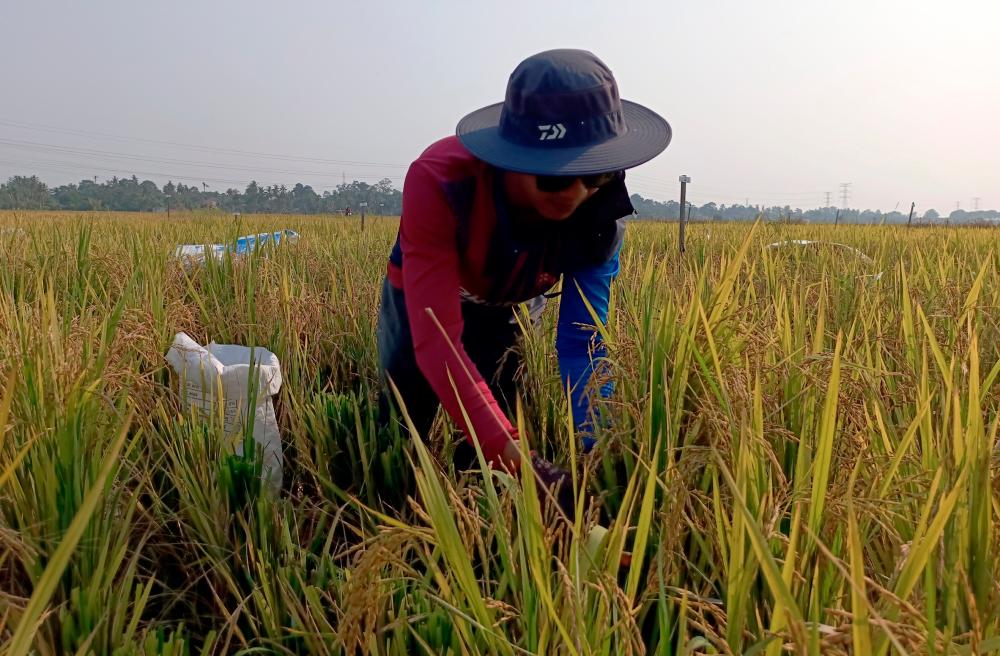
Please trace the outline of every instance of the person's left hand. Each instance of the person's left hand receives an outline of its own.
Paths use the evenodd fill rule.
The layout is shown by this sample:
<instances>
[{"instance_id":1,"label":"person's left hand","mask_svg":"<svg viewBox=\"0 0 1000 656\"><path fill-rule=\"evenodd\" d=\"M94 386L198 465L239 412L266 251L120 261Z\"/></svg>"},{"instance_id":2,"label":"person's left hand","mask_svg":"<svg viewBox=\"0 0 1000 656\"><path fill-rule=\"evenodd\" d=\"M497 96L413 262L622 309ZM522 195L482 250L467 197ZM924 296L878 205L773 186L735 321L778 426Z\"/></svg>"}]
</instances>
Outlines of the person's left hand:
<instances>
[{"instance_id":1,"label":"person's left hand","mask_svg":"<svg viewBox=\"0 0 1000 656\"><path fill-rule=\"evenodd\" d=\"M509 473L515 476L519 476L521 471L521 461L522 459L519 440L511 439L506 444L499 457L501 466Z\"/></svg>"},{"instance_id":2,"label":"person's left hand","mask_svg":"<svg viewBox=\"0 0 1000 656\"><path fill-rule=\"evenodd\" d=\"M554 500L558 506L572 523L575 519L575 495L572 483L572 473L549 462L532 452L531 461L535 474L536 482L540 486L539 493L543 506Z\"/></svg>"}]
</instances>

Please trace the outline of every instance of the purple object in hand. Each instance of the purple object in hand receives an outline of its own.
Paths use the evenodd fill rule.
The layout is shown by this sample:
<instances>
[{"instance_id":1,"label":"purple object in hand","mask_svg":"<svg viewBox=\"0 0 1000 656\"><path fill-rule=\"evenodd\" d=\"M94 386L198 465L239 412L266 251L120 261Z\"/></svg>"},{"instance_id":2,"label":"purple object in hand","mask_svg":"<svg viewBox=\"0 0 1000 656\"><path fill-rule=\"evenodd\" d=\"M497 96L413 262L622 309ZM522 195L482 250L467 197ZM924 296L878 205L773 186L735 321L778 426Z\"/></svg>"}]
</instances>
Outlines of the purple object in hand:
<instances>
[{"instance_id":1,"label":"purple object in hand","mask_svg":"<svg viewBox=\"0 0 1000 656\"><path fill-rule=\"evenodd\" d=\"M545 489L539 489L539 496L543 505L549 503L553 497L561 509L572 522L575 518L575 503L572 476L570 472L551 463L532 452L532 466L535 472L536 482Z\"/></svg>"}]
</instances>

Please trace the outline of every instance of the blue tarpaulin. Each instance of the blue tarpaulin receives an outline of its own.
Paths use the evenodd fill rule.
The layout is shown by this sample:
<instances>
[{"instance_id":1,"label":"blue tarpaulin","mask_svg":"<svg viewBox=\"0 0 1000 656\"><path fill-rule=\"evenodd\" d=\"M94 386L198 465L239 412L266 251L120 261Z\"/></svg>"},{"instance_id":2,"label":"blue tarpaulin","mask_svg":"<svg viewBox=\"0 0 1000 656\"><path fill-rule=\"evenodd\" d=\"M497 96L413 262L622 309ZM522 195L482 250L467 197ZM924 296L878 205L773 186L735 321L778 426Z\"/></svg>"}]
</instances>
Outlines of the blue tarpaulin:
<instances>
[{"instance_id":1,"label":"blue tarpaulin","mask_svg":"<svg viewBox=\"0 0 1000 656\"><path fill-rule=\"evenodd\" d=\"M179 245L174 252L175 257L203 262L207 254L215 259L221 259L225 253L230 252L235 255L243 255L256 249L258 245L272 241L276 246L282 243L296 241L300 235L292 230L286 229L280 231L241 236L232 243L222 244L209 244L205 245L191 244Z\"/></svg>"}]
</instances>

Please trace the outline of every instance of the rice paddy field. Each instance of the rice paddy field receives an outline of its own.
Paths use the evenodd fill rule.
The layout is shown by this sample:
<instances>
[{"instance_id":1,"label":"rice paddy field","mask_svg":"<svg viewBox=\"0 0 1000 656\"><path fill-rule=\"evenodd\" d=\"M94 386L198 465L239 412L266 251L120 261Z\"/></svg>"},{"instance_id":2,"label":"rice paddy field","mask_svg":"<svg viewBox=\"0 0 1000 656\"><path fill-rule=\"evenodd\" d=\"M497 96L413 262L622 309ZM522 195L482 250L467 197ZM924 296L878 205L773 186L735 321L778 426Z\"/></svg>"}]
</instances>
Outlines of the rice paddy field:
<instances>
[{"instance_id":1,"label":"rice paddy field","mask_svg":"<svg viewBox=\"0 0 1000 656\"><path fill-rule=\"evenodd\" d=\"M504 473L455 472L449 457L459 436L443 418L427 436L377 428L377 296L397 222L371 218L363 232L356 217L80 214L0 213L0 643L7 654L580 654L985 654L1000 651L1000 592L997 581L998 501L994 460L1000 398L1000 280L996 233L985 229L765 224L689 225L687 253L678 256L676 223L631 223L604 339L617 385L594 453L577 454L553 350L554 307L526 340L524 397L518 420L532 447L575 472L581 500L596 499L570 524L542 510L536 489ZM284 487L277 497L260 488L253 458L230 457L219 423L184 413L165 353L182 330L198 341L264 346L280 358L284 383L274 401L284 449ZM187 268L171 256L176 244L220 242L279 228L301 233L297 242ZM602 541L587 539L598 521L610 530ZM791 244L767 245L790 240L815 240L851 246Z\"/></svg>"}]
</instances>

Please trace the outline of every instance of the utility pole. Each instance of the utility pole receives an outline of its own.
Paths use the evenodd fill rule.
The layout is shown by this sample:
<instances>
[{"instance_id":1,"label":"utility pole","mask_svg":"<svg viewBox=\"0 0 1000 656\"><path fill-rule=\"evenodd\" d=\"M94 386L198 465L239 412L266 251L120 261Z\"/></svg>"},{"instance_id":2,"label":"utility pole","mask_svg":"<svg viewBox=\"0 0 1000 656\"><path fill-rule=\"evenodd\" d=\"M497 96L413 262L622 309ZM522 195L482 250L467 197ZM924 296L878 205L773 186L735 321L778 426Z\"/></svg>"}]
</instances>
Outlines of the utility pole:
<instances>
[{"instance_id":1,"label":"utility pole","mask_svg":"<svg viewBox=\"0 0 1000 656\"><path fill-rule=\"evenodd\" d=\"M835 226L839 224L839 219L841 211L838 207L835 218Z\"/></svg>"},{"instance_id":2,"label":"utility pole","mask_svg":"<svg viewBox=\"0 0 1000 656\"><path fill-rule=\"evenodd\" d=\"M691 182L691 178L683 174L678 180L680 180L681 186L681 198L680 221L680 233L678 239L680 243L681 254L684 254L684 215L686 214L687 204L687 183Z\"/></svg>"},{"instance_id":3,"label":"utility pole","mask_svg":"<svg viewBox=\"0 0 1000 656\"><path fill-rule=\"evenodd\" d=\"M679 251L682 255L685 251L685 233L686 211L686 186L690 181L690 177L686 175L682 175L678 178L681 184L679 219Z\"/></svg>"},{"instance_id":4,"label":"utility pole","mask_svg":"<svg viewBox=\"0 0 1000 656\"><path fill-rule=\"evenodd\" d=\"M911 208L909 214L908 223L908 227L912 226L912 222L915 206L915 202L911 202Z\"/></svg>"}]
</instances>

